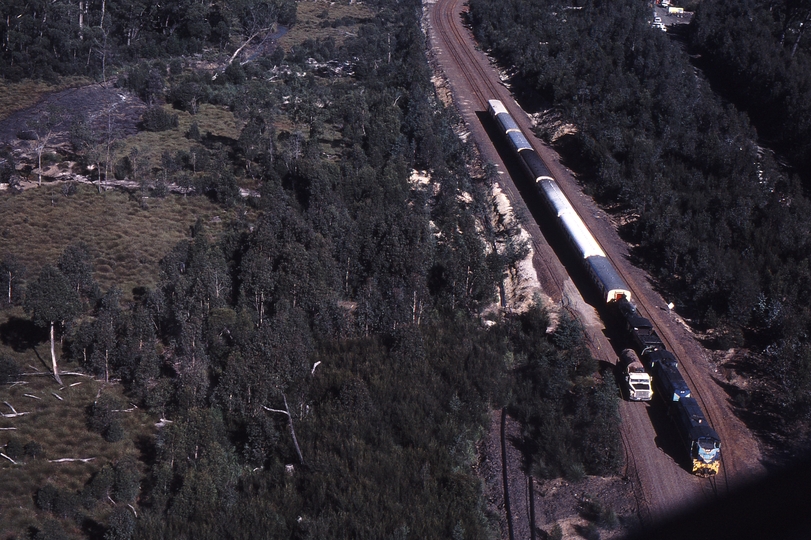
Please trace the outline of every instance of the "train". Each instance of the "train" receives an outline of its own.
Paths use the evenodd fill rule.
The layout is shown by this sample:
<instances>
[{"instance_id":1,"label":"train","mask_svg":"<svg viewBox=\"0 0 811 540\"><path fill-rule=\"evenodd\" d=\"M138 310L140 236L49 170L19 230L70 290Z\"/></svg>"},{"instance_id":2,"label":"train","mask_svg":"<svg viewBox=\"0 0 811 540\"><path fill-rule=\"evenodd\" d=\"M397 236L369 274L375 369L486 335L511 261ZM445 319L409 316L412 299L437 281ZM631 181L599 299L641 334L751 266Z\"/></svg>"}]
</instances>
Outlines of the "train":
<instances>
[{"instance_id":1,"label":"train","mask_svg":"<svg viewBox=\"0 0 811 540\"><path fill-rule=\"evenodd\" d=\"M561 189L553 175L501 101L493 99L488 101L488 112L529 178L535 185L541 200L579 261L609 312L614 313L623 327L628 340L649 372L656 387L656 394L661 396L669 415L673 419L689 458L689 467L692 473L701 476L716 475L720 467L721 451L721 439L709 424L678 368L678 361L673 353L668 351L649 319L641 315L632 301L631 291Z\"/></svg>"}]
</instances>

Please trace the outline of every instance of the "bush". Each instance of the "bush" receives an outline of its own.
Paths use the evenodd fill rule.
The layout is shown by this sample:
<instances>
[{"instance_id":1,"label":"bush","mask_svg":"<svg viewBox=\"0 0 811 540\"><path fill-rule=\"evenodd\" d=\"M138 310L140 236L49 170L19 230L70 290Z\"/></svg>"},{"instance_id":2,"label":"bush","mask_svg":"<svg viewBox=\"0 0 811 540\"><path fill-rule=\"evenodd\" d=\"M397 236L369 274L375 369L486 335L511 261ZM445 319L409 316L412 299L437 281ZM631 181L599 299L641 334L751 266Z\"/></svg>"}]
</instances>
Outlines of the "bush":
<instances>
[{"instance_id":1,"label":"bush","mask_svg":"<svg viewBox=\"0 0 811 540\"><path fill-rule=\"evenodd\" d=\"M88 426L90 430L103 435L106 440L108 431L113 423L117 422L114 417L113 410L121 409L121 403L115 398L107 394L102 394L95 402L88 407Z\"/></svg>"},{"instance_id":2,"label":"bush","mask_svg":"<svg viewBox=\"0 0 811 540\"><path fill-rule=\"evenodd\" d=\"M109 464L105 464L90 480L83 488L82 493L85 507L90 509L94 506L96 502L107 498L110 494L115 481L115 473L113 469Z\"/></svg>"},{"instance_id":3,"label":"bush","mask_svg":"<svg viewBox=\"0 0 811 540\"><path fill-rule=\"evenodd\" d=\"M14 438L15 439L10 439L6 445L5 450L6 455L15 460L22 458L23 454L23 445L18 439Z\"/></svg>"},{"instance_id":4,"label":"bush","mask_svg":"<svg viewBox=\"0 0 811 540\"><path fill-rule=\"evenodd\" d=\"M33 459L38 459L44 456L44 450L41 444L37 442L32 440L27 443L24 448L24 455Z\"/></svg>"},{"instance_id":5,"label":"bush","mask_svg":"<svg viewBox=\"0 0 811 540\"><path fill-rule=\"evenodd\" d=\"M6 384L17 380L20 373L20 369L17 363L12 359L4 355L0 355L0 384Z\"/></svg>"},{"instance_id":6,"label":"bush","mask_svg":"<svg viewBox=\"0 0 811 540\"><path fill-rule=\"evenodd\" d=\"M52 511L54 504L54 502L58 495L58 491L57 488L50 484L46 484L46 485L38 489L35 498L35 503L38 508L45 511Z\"/></svg>"},{"instance_id":7,"label":"bush","mask_svg":"<svg viewBox=\"0 0 811 540\"><path fill-rule=\"evenodd\" d=\"M118 180L122 180L131 176L133 172L132 163L129 156L124 156L115 163L113 172L116 179Z\"/></svg>"},{"instance_id":8,"label":"bush","mask_svg":"<svg viewBox=\"0 0 811 540\"><path fill-rule=\"evenodd\" d=\"M108 529L104 536L105 540L128 540L132 537L135 530L135 519L131 511L125 507L117 507L110 515L108 523Z\"/></svg>"},{"instance_id":9,"label":"bush","mask_svg":"<svg viewBox=\"0 0 811 540\"><path fill-rule=\"evenodd\" d=\"M68 182L63 184L61 191L63 196L71 196L77 193L77 182Z\"/></svg>"},{"instance_id":10,"label":"bush","mask_svg":"<svg viewBox=\"0 0 811 540\"><path fill-rule=\"evenodd\" d=\"M119 420L113 419L105 430L103 434L104 439L108 442L114 443L119 441L123 439L125 435L125 431Z\"/></svg>"},{"instance_id":11,"label":"bush","mask_svg":"<svg viewBox=\"0 0 811 540\"><path fill-rule=\"evenodd\" d=\"M152 195L157 198L165 198L169 193L169 188L167 183L161 180L156 180L154 188L153 187Z\"/></svg>"},{"instance_id":12,"label":"bush","mask_svg":"<svg viewBox=\"0 0 811 540\"><path fill-rule=\"evenodd\" d=\"M62 526L56 521L51 519L44 522L42 530L37 530L33 536L33 540L67 540L69 538L62 528Z\"/></svg>"},{"instance_id":13,"label":"bush","mask_svg":"<svg viewBox=\"0 0 811 540\"><path fill-rule=\"evenodd\" d=\"M178 115L169 113L159 106L155 106L148 109L143 115L141 121L141 126L145 131L158 132L170 130L178 127Z\"/></svg>"},{"instance_id":14,"label":"bush","mask_svg":"<svg viewBox=\"0 0 811 540\"><path fill-rule=\"evenodd\" d=\"M57 496L53 502L53 513L59 517L71 519L78 516L81 503L81 499L78 493L70 490L59 490Z\"/></svg>"},{"instance_id":15,"label":"bush","mask_svg":"<svg viewBox=\"0 0 811 540\"><path fill-rule=\"evenodd\" d=\"M115 478L112 496L118 503L130 503L134 501L138 494L140 487L140 475L134 461L130 458L125 458L118 462L114 467L114 474Z\"/></svg>"},{"instance_id":16,"label":"bush","mask_svg":"<svg viewBox=\"0 0 811 540\"><path fill-rule=\"evenodd\" d=\"M195 120L190 126L189 130L187 133L187 138L196 141L200 141L201 137L198 124Z\"/></svg>"}]
</instances>

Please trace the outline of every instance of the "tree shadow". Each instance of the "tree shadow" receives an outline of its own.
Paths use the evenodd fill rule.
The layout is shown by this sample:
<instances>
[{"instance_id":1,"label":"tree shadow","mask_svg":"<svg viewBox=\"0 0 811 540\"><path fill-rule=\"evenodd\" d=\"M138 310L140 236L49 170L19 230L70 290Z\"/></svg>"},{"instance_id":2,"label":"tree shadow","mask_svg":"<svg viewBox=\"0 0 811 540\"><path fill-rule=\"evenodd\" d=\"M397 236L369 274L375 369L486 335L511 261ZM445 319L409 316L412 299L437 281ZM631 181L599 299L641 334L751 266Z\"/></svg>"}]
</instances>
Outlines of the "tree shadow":
<instances>
[{"instance_id":1,"label":"tree shadow","mask_svg":"<svg viewBox=\"0 0 811 540\"><path fill-rule=\"evenodd\" d=\"M8 321L0 325L0 341L5 345L10 347L16 352L23 352L34 348L39 344L48 340L48 330L36 325L30 320L17 317L11 317Z\"/></svg>"},{"instance_id":2,"label":"tree shadow","mask_svg":"<svg viewBox=\"0 0 811 540\"><path fill-rule=\"evenodd\" d=\"M600 535L599 531L595 525L591 523L587 525L574 525L574 531L581 537L588 540L600 540Z\"/></svg>"}]
</instances>

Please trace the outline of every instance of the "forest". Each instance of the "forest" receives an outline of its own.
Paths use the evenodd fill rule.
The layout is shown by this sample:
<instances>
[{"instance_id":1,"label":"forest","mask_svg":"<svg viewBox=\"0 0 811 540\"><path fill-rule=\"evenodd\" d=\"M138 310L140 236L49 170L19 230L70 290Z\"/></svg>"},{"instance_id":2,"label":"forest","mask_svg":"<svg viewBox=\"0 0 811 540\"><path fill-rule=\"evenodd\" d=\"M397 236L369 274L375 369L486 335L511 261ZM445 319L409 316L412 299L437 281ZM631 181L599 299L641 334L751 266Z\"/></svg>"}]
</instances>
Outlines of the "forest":
<instances>
[{"instance_id":1,"label":"forest","mask_svg":"<svg viewBox=\"0 0 811 540\"><path fill-rule=\"evenodd\" d=\"M782 434L784 447L803 440L811 420L811 344L809 340L811 277L808 261L811 220L802 163L807 157L806 108L808 79L803 32L808 10L793 2L748 3L702 2L688 31L693 46L700 47L707 77L693 65L682 41L651 27L651 10L644 2L587 0L574 3L554 0L512 0L496 4L482 0L471 0L471 20L479 42L510 70L514 86L554 110L575 129L573 134L553 141L578 171L587 189L623 222L620 232L633 247L633 255L699 330L705 331L708 346L718 349L743 348L750 351L749 375L765 383L763 388L740 393L735 399L745 412L763 414L759 429ZM716 81L725 81L727 92L716 93ZM538 134L551 140L554 126Z\"/></svg>"},{"instance_id":2,"label":"forest","mask_svg":"<svg viewBox=\"0 0 811 540\"><path fill-rule=\"evenodd\" d=\"M499 527L483 496L482 479L476 475L477 446L489 428L491 411L504 408L524 426L526 469L541 479L615 473L622 459L618 431L618 390L585 348L578 323L563 317L551 334L548 307L538 304L522 315L501 316L493 312L500 280L523 250L491 225L489 181L467 172L471 150L453 132L459 120L435 98L417 0L333 3L305 16L290 1L152 2L5 2L0 71L9 82L77 76L115 85L140 97L145 107L137 135L164 134L177 145L147 149L73 118L67 155L46 152L44 160L76 162L99 187L65 185L51 196L49 207L115 199L101 190L101 178L135 179L139 186L128 198L132 213L156 216L169 198L204 200L236 217L218 225L199 218L159 258L147 283L124 284L99 271L115 258L91 242L70 242L34 268L30 254L10 249L0 255L4 348L0 349L0 384L14 385L31 361L52 370L56 379L68 368L92 375L99 391L84 402L79 421L102 451L128 442L139 450L127 458L95 461L72 478L52 474L30 490L4 484L5 492L21 491L18 504L36 507L0 528L3 538L61 539L66 538L492 538ZM35 467L56 455L56 444L3 431L4 467ZM27 204L11 151L6 148L2 181L8 184L7 203ZM326 35L268 47L264 38L305 23L325 31ZM212 110L230 114L238 128L232 137L202 127ZM431 171L428 185L410 181L413 170ZM133 410L148 417L140 426L122 414ZM17 348L4 347L14 331Z\"/></svg>"}]
</instances>

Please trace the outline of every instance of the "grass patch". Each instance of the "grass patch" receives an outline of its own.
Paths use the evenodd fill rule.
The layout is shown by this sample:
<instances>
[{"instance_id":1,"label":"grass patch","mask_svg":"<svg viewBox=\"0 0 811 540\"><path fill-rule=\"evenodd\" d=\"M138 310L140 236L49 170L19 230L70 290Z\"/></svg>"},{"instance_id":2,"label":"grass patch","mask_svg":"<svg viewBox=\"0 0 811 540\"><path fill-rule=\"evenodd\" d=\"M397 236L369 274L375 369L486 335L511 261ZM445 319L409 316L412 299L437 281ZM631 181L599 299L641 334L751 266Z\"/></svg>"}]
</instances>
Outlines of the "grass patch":
<instances>
[{"instance_id":1,"label":"grass patch","mask_svg":"<svg viewBox=\"0 0 811 540\"><path fill-rule=\"evenodd\" d=\"M46 94L92 83L89 79L80 77L67 77L60 80L59 84L54 85L41 81L26 80L18 83L13 83L0 80L0 121L16 112L36 104Z\"/></svg>"},{"instance_id":2,"label":"grass patch","mask_svg":"<svg viewBox=\"0 0 811 540\"><path fill-rule=\"evenodd\" d=\"M60 387L49 375L21 376L21 383L0 387L0 402L8 402L19 412L26 412L30 414L14 418L0 418L0 428L16 427L16 431L0 430L0 447L5 447L12 439L22 446L34 441L42 447L42 456L35 458L29 455L18 458L16 465L5 459L0 459L0 507L3 511L0 527L0 538L28 538L28 527L40 527L45 520L54 518L53 514L37 509L34 497L38 489L48 483L60 489L74 491L81 490L91 477L106 464L113 464L126 457L135 459L142 475L146 467L136 460L141 459L143 448L138 447L134 441L150 441L154 438L156 420L139 409L126 413L114 413L123 426L126 435L122 440L112 443L105 441L102 435L88 430L86 410L95 400L100 390L115 397L122 403L129 404L119 385L103 383L87 377L63 375L64 386ZM34 348L13 354L6 346L0 346L0 352L13 355L22 366L32 366L41 372L46 370L38 357L48 358L48 342L43 342ZM99 522L105 522L114 505L106 500L90 510L82 508L81 512ZM67 458L84 458L95 457L88 463L78 462L53 463L48 460ZM74 531L77 525L70 520L61 520L66 531ZM4 324L15 310L0 312L0 325ZM7 405L0 403L3 413L12 412ZM25 367L24 372L33 372L32 367ZM76 367L67 365L62 368L68 370ZM41 399L30 398L24 394L36 396ZM61 401L52 394L60 395Z\"/></svg>"},{"instance_id":3,"label":"grass patch","mask_svg":"<svg viewBox=\"0 0 811 540\"><path fill-rule=\"evenodd\" d=\"M346 38L357 34L360 24L372 19L373 13L371 9L359 3L353 4L337 2L298 2L297 7L297 13L296 24L279 41L280 46L287 52L308 39L325 39L330 37L335 40L336 46L340 46ZM333 20L336 24L333 28Z\"/></svg>"},{"instance_id":4,"label":"grass patch","mask_svg":"<svg viewBox=\"0 0 811 540\"><path fill-rule=\"evenodd\" d=\"M113 163L124 156L128 156L133 148L137 147L139 151L139 156L147 158L152 167L161 167L161 157L164 151L174 155L179 151L189 151L196 142L187 138L186 135L193 122L197 122L201 136L208 134L213 136L236 140L239 136L243 126L227 108L206 103L200 105L197 115L192 116L189 112L176 110L169 105L165 105L163 109L172 114L178 116L178 127L173 129L159 132L142 131L121 141L113 159Z\"/></svg>"},{"instance_id":5,"label":"grass patch","mask_svg":"<svg viewBox=\"0 0 811 540\"><path fill-rule=\"evenodd\" d=\"M117 190L98 194L93 186L79 186L76 194L68 197L61 195L61 185L43 184L42 188L31 189L19 194L0 194L0 254L12 253L26 266L29 279L34 279L43 265L56 262L66 246L79 240L89 244L94 261L95 278L104 290L116 284L128 298L135 286L155 287L159 278L158 263L177 242L189 236L191 226L200 218L214 238L238 209L225 209L203 197L169 196L163 199L149 199L149 209L141 208L139 198Z\"/></svg>"}]
</instances>

